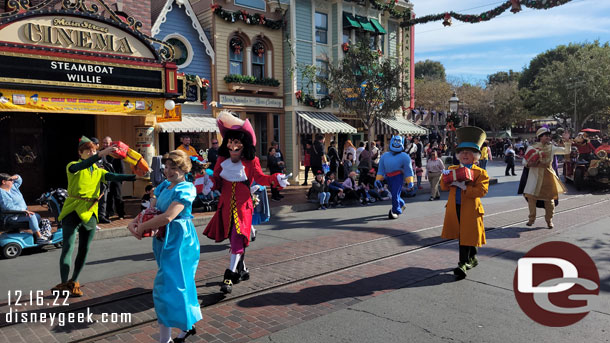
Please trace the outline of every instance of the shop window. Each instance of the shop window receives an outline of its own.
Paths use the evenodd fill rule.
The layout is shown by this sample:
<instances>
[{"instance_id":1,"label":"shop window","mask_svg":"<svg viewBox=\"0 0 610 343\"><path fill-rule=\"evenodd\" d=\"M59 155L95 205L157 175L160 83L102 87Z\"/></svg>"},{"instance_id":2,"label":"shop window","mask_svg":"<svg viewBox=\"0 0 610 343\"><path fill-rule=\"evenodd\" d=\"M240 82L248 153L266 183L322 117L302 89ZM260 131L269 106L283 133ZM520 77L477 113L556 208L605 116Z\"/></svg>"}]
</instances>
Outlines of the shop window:
<instances>
[{"instance_id":1,"label":"shop window","mask_svg":"<svg viewBox=\"0 0 610 343\"><path fill-rule=\"evenodd\" d=\"M242 40L236 37L230 40L229 54L230 74L243 74L243 54L242 50L244 49L244 44Z\"/></svg>"},{"instance_id":2,"label":"shop window","mask_svg":"<svg viewBox=\"0 0 610 343\"><path fill-rule=\"evenodd\" d=\"M317 43L326 44L328 43L328 15L323 13L315 12L315 27L316 41Z\"/></svg>"},{"instance_id":3,"label":"shop window","mask_svg":"<svg viewBox=\"0 0 610 343\"><path fill-rule=\"evenodd\" d=\"M349 43L351 39L351 29L343 29L343 34L342 43Z\"/></svg>"},{"instance_id":4,"label":"shop window","mask_svg":"<svg viewBox=\"0 0 610 343\"><path fill-rule=\"evenodd\" d=\"M281 144L280 135L280 115L276 114L274 114L273 117L273 140Z\"/></svg>"},{"instance_id":5,"label":"shop window","mask_svg":"<svg viewBox=\"0 0 610 343\"><path fill-rule=\"evenodd\" d=\"M261 41L254 43L252 50L252 76L261 79L265 77L265 53L266 51L265 46Z\"/></svg>"},{"instance_id":6,"label":"shop window","mask_svg":"<svg viewBox=\"0 0 610 343\"><path fill-rule=\"evenodd\" d=\"M323 59L317 59L316 62L316 67L317 77L327 79L328 77L328 61ZM316 91L317 95L328 95L328 90L326 86L322 83L316 83Z\"/></svg>"}]
</instances>

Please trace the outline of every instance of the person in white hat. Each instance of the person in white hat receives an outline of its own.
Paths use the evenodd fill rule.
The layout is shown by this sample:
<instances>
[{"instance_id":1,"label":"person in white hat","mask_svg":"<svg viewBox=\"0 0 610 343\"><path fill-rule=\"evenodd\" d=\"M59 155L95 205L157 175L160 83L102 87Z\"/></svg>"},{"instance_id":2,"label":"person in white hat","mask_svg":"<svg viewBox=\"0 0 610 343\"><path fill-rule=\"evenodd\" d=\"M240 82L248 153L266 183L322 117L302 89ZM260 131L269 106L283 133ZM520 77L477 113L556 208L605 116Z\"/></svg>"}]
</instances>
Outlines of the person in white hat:
<instances>
[{"instance_id":1,"label":"person in white hat","mask_svg":"<svg viewBox=\"0 0 610 343\"><path fill-rule=\"evenodd\" d=\"M526 156L538 156L535 158L530 158L527 163L527 167L529 167L529 175L523 192L528 201L529 213L529 219L526 225L531 226L534 224L536 217L536 202L540 200L544 202L545 214L545 218L548 228L553 228L552 218L554 214L555 205L554 200L558 199L558 193L566 193L566 188L561 182L552 167L552 163L554 155L569 155L571 150L571 145L570 136L568 132L563 133L563 138L565 143L563 147L556 146L551 143L551 132L547 127L543 127L537 130L536 135L539 141L527 149ZM530 151L533 149L537 149L537 151Z\"/></svg>"}]
</instances>

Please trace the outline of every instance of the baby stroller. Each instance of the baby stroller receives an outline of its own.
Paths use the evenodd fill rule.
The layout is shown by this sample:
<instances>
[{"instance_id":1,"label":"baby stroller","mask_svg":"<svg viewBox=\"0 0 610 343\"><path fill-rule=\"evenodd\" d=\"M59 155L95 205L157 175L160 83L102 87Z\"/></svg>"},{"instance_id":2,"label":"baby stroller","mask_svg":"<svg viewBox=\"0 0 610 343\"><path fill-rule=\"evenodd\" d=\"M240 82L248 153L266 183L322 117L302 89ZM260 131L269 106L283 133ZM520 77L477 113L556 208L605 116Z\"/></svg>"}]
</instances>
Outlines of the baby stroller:
<instances>
[{"instance_id":1,"label":"baby stroller","mask_svg":"<svg viewBox=\"0 0 610 343\"><path fill-rule=\"evenodd\" d=\"M3 231L0 235L0 248L4 257L10 259L18 257L24 248L40 248L45 245L35 243L35 239L31 233L19 232L23 229L28 229L28 223L14 223L18 225L9 224L7 220L11 215L26 215L26 213L21 211L13 211L10 213L3 213L0 220ZM58 229L55 233L51 233L50 223L45 219L41 219L40 231L42 235L47 237L51 244L57 248L61 248L63 244L63 235L61 223L57 220L64 202L67 196L67 191L64 189L56 189L42 194L37 202L48 208L58 224Z\"/></svg>"}]
</instances>

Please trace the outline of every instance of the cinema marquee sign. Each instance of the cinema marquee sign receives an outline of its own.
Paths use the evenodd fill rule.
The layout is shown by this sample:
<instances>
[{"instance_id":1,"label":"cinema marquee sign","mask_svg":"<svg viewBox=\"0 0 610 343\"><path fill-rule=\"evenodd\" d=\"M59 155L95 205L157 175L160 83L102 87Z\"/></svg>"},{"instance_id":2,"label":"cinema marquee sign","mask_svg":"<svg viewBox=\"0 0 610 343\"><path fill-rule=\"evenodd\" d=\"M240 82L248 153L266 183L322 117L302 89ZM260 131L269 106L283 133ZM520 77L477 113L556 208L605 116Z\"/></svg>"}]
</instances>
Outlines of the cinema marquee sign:
<instances>
[{"instance_id":1,"label":"cinema marquee sign","mask_svg":"<svg viewBox=\"0 0 610 343\"><path fill-rule=\"evenodd\" d=\"M53 48L59 48L71 50L88 51L109 54L116 54L129 57L150 58L154 59L155 57L150 47L127 31L106 23L75 16L47 14L31 18L15 21L0 29L0 41Z\"/></svg>"},{"instance_id":2,"label":"cinema marquee sign","mask_svg":"<svg viewBox=\"0 0 610 343\"><path fill-rule=\"evenodd\" d=\"M0 42L10 43L12 48L0 48L0 83L19 85L38 85L48 88L65 88L96 89L104 92L133 93L163 93L170 91L165 84L167 76L169 81L174 74L166 75L166 69L158 61L152 46L144 39L131 32L107 23L87 18L62 14L45 14L14 21L0 27Z\"/></svg>"},{"instance_id":3,"label":"cinema marquee sign","mask_svg":"<svg viewBox=\"0 0 610 343\"><path fill-rule=\"evenodd\" d=\"M92 50L114 53L134 54L127 37L118 37L112 34L108 33L108 28L97 25L85 20L79 21L73 21L62 18L54 18L51 26L34 23L28 23L23 26L23 31L26 41L33 43L43 43L47 45L60 46L64 48L93 49ZM77 28L83 28L87 30L81 30Z\"/></svg>"}]
</instances>

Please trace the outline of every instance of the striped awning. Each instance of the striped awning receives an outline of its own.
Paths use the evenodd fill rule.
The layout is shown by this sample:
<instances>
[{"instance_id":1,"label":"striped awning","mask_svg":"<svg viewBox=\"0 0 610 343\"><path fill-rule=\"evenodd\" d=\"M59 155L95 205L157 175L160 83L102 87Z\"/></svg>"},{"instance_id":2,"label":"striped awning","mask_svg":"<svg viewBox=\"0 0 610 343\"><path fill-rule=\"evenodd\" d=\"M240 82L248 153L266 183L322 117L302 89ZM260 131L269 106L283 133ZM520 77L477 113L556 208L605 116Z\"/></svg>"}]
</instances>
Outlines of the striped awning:
<instances>
[{"instance_id":1,"label":"striped awning","mask_svg":"<svg viewBox=\"0 0 610 343\"><path fill-rule=\"evenodd\" d=\"M428 135L428 130L415 124L412 122L400 116L397 116L393 118L379 118L376 123L376 130L377 134L389 134L412 135Z\"/></svg>"},{"instance_id":2,"label":"striped awning","mask_svg":"<svg viewBox=\"0 0 610 343\"><path fill-rule=\"evenodd\" d=\"M332 133L357 133L357 129L344 122L331 113L327 112L305 112L297 111L297 129L300 134Z\"/></svg>"},{"instance_id":3,"label":"striped awning","mask_svg":"<svg viewBox=\"0 0 610 343\"><path fill-rule=\"evenodd\" d=\"M207 115L197 114L182 114L182 121L178 122L169 122L157 123L156 128L161 132L219 132L217 125L216 119L212 117Z\"/></svg>"}]
</instances>

